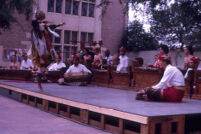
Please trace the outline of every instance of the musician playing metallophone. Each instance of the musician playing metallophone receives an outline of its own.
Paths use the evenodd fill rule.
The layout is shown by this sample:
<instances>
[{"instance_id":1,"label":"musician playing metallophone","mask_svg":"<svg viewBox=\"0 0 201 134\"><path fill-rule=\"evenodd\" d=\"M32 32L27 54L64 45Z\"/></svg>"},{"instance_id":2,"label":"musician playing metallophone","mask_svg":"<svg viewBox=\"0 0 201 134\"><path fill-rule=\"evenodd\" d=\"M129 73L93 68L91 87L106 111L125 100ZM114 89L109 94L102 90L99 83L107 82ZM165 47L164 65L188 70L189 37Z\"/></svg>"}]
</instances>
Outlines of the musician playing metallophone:
<instances>
[{"instance_id":1,"label":"musician playing metallophone","mask_svg":"<svg viewBox=\"0 0 201 134\"><path fill-rule=\"evenodd\" d=\"M21 70L29 70L33 69L34 66L31 60L29 59L28 58L26 53L23 53L23 57L22 55L23 59L20 67Z\"/></svg>"},{"instance_id":2,"label":"musician playing metallophone","mask_svg":"<svg viewBox=\"0 0 201 134\"><path fill-rule=\"evenodd\" d=\"M159 48L159 54L155 55L154 59L155 57L155 62L153 66L154 67L159 68L160 67L159 62L160 62L159 59L160 56L167 56L171 61L171 58L169 54L169 49L167 45L161 44ZM148 66L153 67L151 65Z\"/></svg>"},{"instance_id":3,"label":"musician playing metallophone","mask_svg":"<svg viewBox=\"0 0 201 134\"><path fill-rule=\"evenodd\" d=\"M48 71L59 71L61 69L66 67L66 66L61 60L61 56L57 54L56 57L56 63L55 63L48 67Z\"/></svg>"},{"instance_id":4,"label":"musician playing metallophone","mask_svg":"<svg viewBox=\"0 0 201 134\"><path fill-rule=\"evenodd\" d=\"M193 52L193 47L191 46L184 46L183 50L184 49L185 58L184 56L184 69L186 70L192 65L190 65L192 61L191 60L192 56L193 57L194 50Z\"/></svg>"},{"instance_id":5,"label":"musician playing metallophone","mask_svg":"<svg viewBox=\"0 0 201 134\"><path fill-rule=\"evenodd\" d=\"M124 54L126 54L126 49L122 47L120 49L119 64L117 66L116 70L117 72L126 73L127 72L128 62L129 62L128 57Z\"/></svg>"},{"instance_id":6,"label":"musician playing metallophone","mask_svg":"<svg viewBox=\"0 0 201 134\"><path fill-rule=\"evenodd\" d=\"M164 73L162 78L159 83L151 87L146 88L141 90L137 93L136 99L140 100L157 101L176 102L181 102L183 97L184 97L184 77L180 70L170 64L170 60L168 56L162 56L160 57L159 58L159 66L164 69Z\"/></svg>"},{"instance_id":7,"label":"musician playing metallophone","mask_svg":"<svg viewBox=\"0 0 201 134\"><path fill-rule=\"evenodd\" d=\"M92 65L94 69L101 69L101 67L103 63L103 61L102 56L100 51L100 47L95 47L94 50L95 56L94 54L94 59Z\"/></svg>"},{"instance_id":8,"label":"musician playing metallophone","mask_svg":"<svg viewBox=\"0 0 201 134\"><path fill-rule=\"evenodd\" d=\"M10 69L19 69L20 68L20 64L17 60L16 55L12 55L11 60L11 62L9 66Z\"/></svg>"},{"instance_id":9,"label":"musician playing metallophone","mask_svg":"<svg viewBox=\"0 0 201 134\"><path fill-rule=\"evenodd\" d=\"M58 81L58 83L62 85L62 84L67 85L82 85L86 86L91 74L91 71L87 69L84 65L80 64L79 63L79 57L76 55L74 55L73 58L73 65L70 66L67 70L64 75L64 78L60 78Z\"/></svg>"}]
</instances>

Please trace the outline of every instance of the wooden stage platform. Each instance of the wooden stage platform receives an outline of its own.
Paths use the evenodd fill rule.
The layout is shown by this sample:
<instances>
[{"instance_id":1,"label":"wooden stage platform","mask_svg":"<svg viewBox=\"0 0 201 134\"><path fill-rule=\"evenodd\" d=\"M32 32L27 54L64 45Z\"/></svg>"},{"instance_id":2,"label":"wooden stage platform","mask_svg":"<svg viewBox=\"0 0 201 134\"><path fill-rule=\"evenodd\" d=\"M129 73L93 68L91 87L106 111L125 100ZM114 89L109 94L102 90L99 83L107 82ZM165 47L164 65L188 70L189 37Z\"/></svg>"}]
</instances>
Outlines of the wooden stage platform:
<instances>
[{"instance_id":1,"label":"wooden stage platform","mask_svg":"<svg viewBox=\"0 0 201 134\"><path fill-rule=\"evenodd\" d=\"M196 100L184 99L182 103L147 102L135 100L136 92L127 90L123 90L101 87L95 86L79 87L65 86L61 86L57 84L51 83L45 83L42 85L44 89L42 92L38 90L36 83L20 81L4 80L0 80L0 94L7 96L14 99L39 108L62 115L66 117L74 119L84 123L96 126L100 128L109 130L117 133L124 134L188 134L201 133L201 100Z\"/></svg>"}]
</instances>

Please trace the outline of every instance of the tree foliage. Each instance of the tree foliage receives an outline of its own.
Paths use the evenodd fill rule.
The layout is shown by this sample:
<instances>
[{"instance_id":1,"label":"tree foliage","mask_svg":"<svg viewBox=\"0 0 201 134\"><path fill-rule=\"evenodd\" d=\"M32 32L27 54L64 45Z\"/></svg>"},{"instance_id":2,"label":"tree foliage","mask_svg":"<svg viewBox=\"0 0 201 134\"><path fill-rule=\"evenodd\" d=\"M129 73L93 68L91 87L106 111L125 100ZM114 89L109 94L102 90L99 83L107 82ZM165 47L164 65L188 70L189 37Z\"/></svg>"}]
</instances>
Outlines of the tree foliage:
<instances>
[{"instance_id":1,"label":"tree foliage","mask_svg":"<svg viewBox=\"0 0 201 134\"><path fill-rule=\"evenodd\" d=\"M170 0L130 0L127 2L130 2L134 8L135 10L135 6L140 3L145 5L144 6L149 6L148 12L152 15L151 21L150 19L151 28L151 32L156 36L158 40L164 40L168 42L169 44L176 43L181 43L182 45L187 44L197 45L201 44L200 36L201 32L201 1L199 0L176 0L170 4Z\"/></svg>"},{"instance_id":2,"label":"tree foliage","mask_svg":"<svg viewBox=\"0 0 201 134\"><path fill-rule=\"evenodd\" d=\"M20 14L24 14L26 15L26 19L28 20L30 16L32 9L32 5L33 1L31 0L0 0L0 33L3 29L3 31L10 28L11 23L16 22L17 22L16 17L15 19L14 13L16 12Z\"/></svg>"},{"instance_id":3,"label":"tree foliage","mask_svg":"<svg viewBox=\"0 0 201 134\"><path fill-rule=\"evenodd\" d=\"M122 39L122 43L125 48L129 51L133 51L148 50L152 50L157 49L158 44L154 37L149 33L146 33L144 29L143 30L143 25L137 21L133 21L135 22L132 22L132 24L130 24L125 32L125 33Z\"/></svg>"}]
</instances>

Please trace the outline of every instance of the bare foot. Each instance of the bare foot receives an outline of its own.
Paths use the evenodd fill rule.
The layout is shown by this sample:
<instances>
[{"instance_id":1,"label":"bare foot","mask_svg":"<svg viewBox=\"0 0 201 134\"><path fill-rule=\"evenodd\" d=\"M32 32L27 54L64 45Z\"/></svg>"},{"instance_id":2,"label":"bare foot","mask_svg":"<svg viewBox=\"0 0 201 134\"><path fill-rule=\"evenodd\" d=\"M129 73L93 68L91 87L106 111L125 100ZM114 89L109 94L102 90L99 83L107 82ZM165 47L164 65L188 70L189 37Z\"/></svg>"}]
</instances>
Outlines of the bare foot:
<instances>
[{"instance_id":1,"label":"bare foot","mask_svg":"<svg viewBox=\"0 0 201 134\"><path fill-rule=\"evenodd\" d=\"M41 83L38 83L38 87L40 91L44 91L43 90Z\"/></svg>"}]
</instances>

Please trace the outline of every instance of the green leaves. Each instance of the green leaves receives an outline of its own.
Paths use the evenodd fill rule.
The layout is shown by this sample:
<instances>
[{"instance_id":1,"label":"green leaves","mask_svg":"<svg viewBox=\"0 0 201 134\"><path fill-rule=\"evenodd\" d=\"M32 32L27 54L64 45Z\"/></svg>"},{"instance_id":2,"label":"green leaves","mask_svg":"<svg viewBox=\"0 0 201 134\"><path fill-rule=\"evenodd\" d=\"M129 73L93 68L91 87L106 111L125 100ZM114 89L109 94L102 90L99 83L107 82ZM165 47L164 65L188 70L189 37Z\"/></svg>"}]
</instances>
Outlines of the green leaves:
<instances>
[{"instance_id":1,"label":"green leaves","mask_svg":"<svg viewBox=\"0 0 201 134\"><path fill-rule=\"evenodd\" d=\"M157 49L158 44L154 37L149 33L146 33L143 28L142 24L141 24L137 21L135 21L131 24L130 24L125 32L124 37L122 39L122 44L127 50L128 51L133 51L148 50L152 50Z\"/></svg>"},{"instance_id":2,"label":"green leaves","mask_svg":"<svg viewBox=\"0 0 201 134\"><path fill-rule=\"evenodd\" d=\"M0 33L3 29L3 31L10 28L11 23L16 22L17 22L16 18L15 18L14 14L16 11L20 14L24 14L26 15L26 19L28 20L30 16L32 9L33 0L1 0L0 3Z\"/></svg>"},{"instance_id":3,"label":"green leaves","mask_svg":"<svg viewBox=\"0 0 201 134\"><path fill-rule=\"evenodd\" d=\"M146 6L152 17L150 18L151 28L151 33L157 38L155 39L165 41L170 45L171 45L175 43L181 43L182 45L186 44L197 45L197 46L201 45L200 37L197 35L201 35L201 1L199 0L176 0L173 2L169 0L129 0L129 1L134 8L132 9L135 9L136 4L140 4L138 3L144 4L144 6Z\"/></svg>"}]
</instances>

